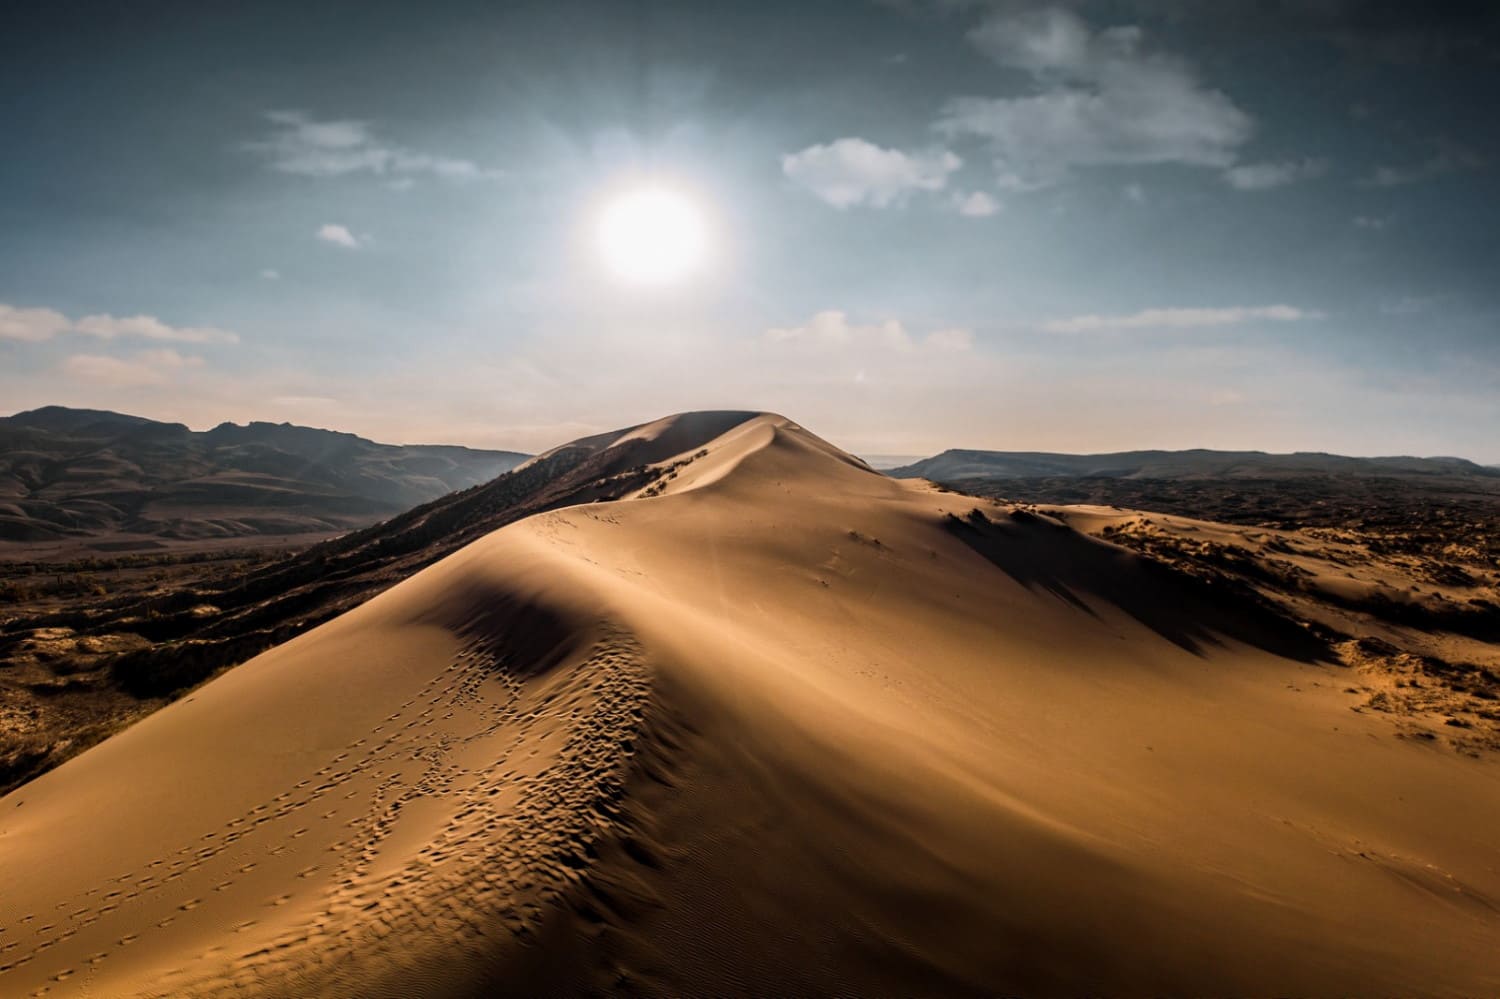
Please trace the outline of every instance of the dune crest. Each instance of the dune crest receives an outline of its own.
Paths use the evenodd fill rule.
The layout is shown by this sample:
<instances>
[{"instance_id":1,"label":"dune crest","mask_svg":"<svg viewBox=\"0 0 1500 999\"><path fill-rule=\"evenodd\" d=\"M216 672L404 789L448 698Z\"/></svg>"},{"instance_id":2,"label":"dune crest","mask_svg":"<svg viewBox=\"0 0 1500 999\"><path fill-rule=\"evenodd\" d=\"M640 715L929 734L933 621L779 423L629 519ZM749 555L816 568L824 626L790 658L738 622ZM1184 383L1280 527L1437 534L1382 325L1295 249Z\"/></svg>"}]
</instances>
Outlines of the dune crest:
<instances>
[{"instance_id":1,"label":"dune crest","mask_svg":"<svg viewBox=\"0 0 1500 999\"><path fill-rule=\"evenodd\" d=\"M1500 768L1394 739L1378 721L1349 711L1335 667L1297 627L1231 594L1206 593L1158 566L1048 518L884 477L788 420L767 413L685 414L577 444L593 455L617 445L656 474L633 498L553 509L495 531L341 617L263 655L0 800L0 993L7 995L440 995L629 992L648 994L1495 993L1500 990Z\"/></svg>"}]
</instances>

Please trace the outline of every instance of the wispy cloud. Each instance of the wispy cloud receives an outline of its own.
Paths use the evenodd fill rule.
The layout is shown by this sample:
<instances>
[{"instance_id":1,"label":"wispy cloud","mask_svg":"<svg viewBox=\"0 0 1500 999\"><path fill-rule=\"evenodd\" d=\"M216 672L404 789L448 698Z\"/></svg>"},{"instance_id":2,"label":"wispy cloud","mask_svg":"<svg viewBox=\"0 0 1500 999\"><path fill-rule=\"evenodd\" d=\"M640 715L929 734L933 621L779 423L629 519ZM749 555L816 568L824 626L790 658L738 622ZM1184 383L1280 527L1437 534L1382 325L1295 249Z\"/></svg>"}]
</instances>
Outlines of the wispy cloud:
<instances>
[{"instance_id":1,"label":"wispy cloud","mask_svg":"<svg viewBox=\"0 0 1500 999\"><path fill-rule=\"evenodd\" d=\"M104 355L88 354L73 355L62 362L61 369L64 375L74 380L111 387L140 387L166 384L174 373L183 369L202 366L202 358L182 355L171 349L158 349L138 352L128 359Z\"/></svg>"},{"instance_id":2,"label":"wispy cloud","mask_svg":"<svg viewBox=\"0 0 1500 999\"><path fill-rule=\"evenodd\" d=\"M847 312L840 310L824 310L815 314L804 324L792 327L779 327L766 330L763 338L772 343L818 349L850 349L891 351L902 353L921 351L950 352L965 351L971 348L974 339L970 330L959 328L949 328L934 330L920 337L914 337L899 320L892 319L866 324L851 322Z\"/></svg>"},{"instance_id":3,"label":"wispy cloud","mask_svg":"<svg viewBox=\"0 0 1500 999\"><path fill-rule=\"evenodd\" d=\"M1361 186L1379 188L1403 186L1423 182L1451 174L1478 169L1484 165L1483 158L1470 150L1449 144L1427 159L1403 165L1380 165L1359 180Z\"/></svg>"},{"instance_id":4,"label":"wispy cloud","mask_svg":"<svg viewBox=\"0 0 1500 999\"><path fill-rule=\"evenodd\" d=\"M1434 296L1418 296L1406 295L1382 304L1379 308L1382 314L1406 316L1430 311L1440 304L1440 299Z\"/></svg>"},{"instance_id":5,"label":"wispy cloud","mask_svg":"<svg viewBox=\"0 0 1500 999\"><path fill-rule=\"evenodd\" d=\"M233 332L213 327L176 327L148 314L120 318L107 314L93 314L74 321L55 310L47 308L20 308L0 303L0 339L40 342L65 333L79 333L107 340L126 338L206 344L213 343L237 343L240 337Z\"/></svg>"},{"instance_id":6,"label":"wispy cloud","mask_svg":"<svg viewBox=\"0 0 1500 999\"><path fill-rule=\"evenodd\" d=\"M316 232L316 237L320 240L350 249L359 249L363 243L346 227L339 224L328 223L322 225Z\"/></svg>"},{"instance_id":7,"label":"wispy cloud","mask_svg":"<svg viewBox=\"0 0 1500 999\"><path fill-rule=\"evenodd\" d=\"M151 340L196 343L235 343L240 339L234 332L211 327L175 327L163 322L154 316L140 315L129 317L116 317L106 314L97 314L84 317L73 326L79 332L103 339L135 337Z\"/></svg>"},{"instance_id":8,"label":"wispy cloud","mask_svg":"<svg viewBox=\"0 0 1500 999\"><path fill-rule=\"evenodd\" d=\"M965 194L955 192L954 200L955 205L960 215L973 218L980 218L992 216L998 213L1002 207L1000 203L990 195L981 191L976 191Z\"/></svg>"},{"instance_id":9,"label":"wispy cloud","mask_svg":"<svg viewBox=\"0 0 1500 999\"><path fill-rule=\"evenodd\" d=\"M21 308L0 303L0 340L10 340L34 342L45 341L72 328L72 322L61 313L48 308Z\"/></svg>"},{"instance_id":10,"label":"wispy cloud","mask_svg":"<svg viewBox=\"0 0 1500 999\"><path fill-rule=\"evenodd\" d=\"M285 173L316 177L331 177L361 173L388 176L403 176L407 180L419 175L454 181L493 179L502 176L502 171L484 167L473 160L430 154L385 141L378 137L368 122L348 119L318 120L305 112L296 110L274 110L266 112L264 117L270 125L270 134L265 138L246 143L245 148L263 157L272 169Z\"/></svg>"},{"instance_id":11,"label":"wispy cloud","mask_svg":"<svg viewBox=\"0 0 1500 999\"><path fill-rule=\"evenodd\" d=\"M836 208L843 209L858 205L882 208L899 202L914 191L937 191L945 187L951 174L962 166L962 160L950 151L940 149L914 152L882 147L861 138L845 137L826 144L814 145L782 157L784 175Z\"/></svg>"},{"instance_id":12,"label":"wispy cloud","mask_svg":"<svg viewBox=\"0 0 1500 999\"><path fill-rule=\"evenodd\" d=\"M1238 165L1225 170L1224 177L1226 183L1238 190L1247 191L1267 190L1321 177L1327 172L1328 163L1321 159L1309 158L1298 161L1264 162Z\"/></svg>"},{"instance_id":13,"label":"wispy cloud","mask_svg":"<svg viewBox=\"0 0 1500 999\"><path fill-rule=\"evenodd\" d=\"M1323 313L1282 304L1268 306L1208 308L1174 307L1152 308L1129 314L1115 315L1087 314L1047 321L1040 326L1044 331L1056 333L1083 333L1134 330L1174 330L1222 327L1255 322L1295 322L1323 318Z\"/></svg>"},{"instance_id":14,"label":"wispy cloud","mask_svg":"<svg viewBox=\"0 0 1500 999\"><path fill-rule=\"evenodd\" d=\"M1251 138L1254 121L1225 94L1202 83L1193 67L1180 57L1149 50L1142 29L1126 25L1096 30L1074 11L1056 6L1028 10L1004 7L994 11L969 33L969 41L998 65L1030 74L1038 92L1016 97L959 96L948 101L935 127L951 139L980 139L989 145L1002 186L1020 191L1055 184L1074 167L1169 163L1223 169L1234 166L1240 147Z\"/></svg>"}]
</instances>

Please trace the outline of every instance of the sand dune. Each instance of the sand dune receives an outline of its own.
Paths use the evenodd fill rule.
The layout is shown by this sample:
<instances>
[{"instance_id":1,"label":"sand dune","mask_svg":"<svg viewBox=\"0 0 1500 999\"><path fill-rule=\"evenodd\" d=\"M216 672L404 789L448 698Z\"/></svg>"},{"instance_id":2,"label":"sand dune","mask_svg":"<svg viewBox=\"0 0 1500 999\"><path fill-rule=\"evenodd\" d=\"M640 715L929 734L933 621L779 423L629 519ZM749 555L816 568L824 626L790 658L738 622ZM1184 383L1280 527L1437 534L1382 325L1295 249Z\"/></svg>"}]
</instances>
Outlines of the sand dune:
<instances>
[{"instance_id":1,"label":"sand dune","mask_svg":"<svg viewBox=\"0 0 1500 999\"><path fill-rule=\"evenodd\" d=\"M884 477L781 417L702 413L643 427L661 474L634 498L547 511L494 532L336 620L267 653L0 800L0 995L466 995L606 992L650 994L1500 994L1500 765L1397 739L1382 721L1350 710L1337 667L1295 625L1046 518Z\"/></svg>"}]
</instances>

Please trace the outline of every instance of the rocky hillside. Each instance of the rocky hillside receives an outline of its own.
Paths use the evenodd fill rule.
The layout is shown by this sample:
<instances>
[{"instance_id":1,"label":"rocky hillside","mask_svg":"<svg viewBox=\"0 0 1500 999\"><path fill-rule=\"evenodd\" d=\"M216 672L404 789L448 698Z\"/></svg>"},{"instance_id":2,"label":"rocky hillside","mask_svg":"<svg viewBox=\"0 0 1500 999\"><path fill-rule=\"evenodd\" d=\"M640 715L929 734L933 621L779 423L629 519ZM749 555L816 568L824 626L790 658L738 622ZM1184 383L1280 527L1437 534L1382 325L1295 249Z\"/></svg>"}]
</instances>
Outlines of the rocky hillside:
<instances>
[{"instance_id":1,"label":"rocky hillside","mask_svg":"<svg viewBox=\"0 0 1500 999\"><path fill-rule=\"evenodd\" d=\"M0 419L0 541L49 541L73 537L135 536L144 538L197 539L339 531L364 526L448 493L485 482L525 460L525 454L447 446L382 445L351 434L290 425L257 422L244 426L226 423L201 433L182 425L104 411L47 407Z\"/></svg>"}]
</instances>

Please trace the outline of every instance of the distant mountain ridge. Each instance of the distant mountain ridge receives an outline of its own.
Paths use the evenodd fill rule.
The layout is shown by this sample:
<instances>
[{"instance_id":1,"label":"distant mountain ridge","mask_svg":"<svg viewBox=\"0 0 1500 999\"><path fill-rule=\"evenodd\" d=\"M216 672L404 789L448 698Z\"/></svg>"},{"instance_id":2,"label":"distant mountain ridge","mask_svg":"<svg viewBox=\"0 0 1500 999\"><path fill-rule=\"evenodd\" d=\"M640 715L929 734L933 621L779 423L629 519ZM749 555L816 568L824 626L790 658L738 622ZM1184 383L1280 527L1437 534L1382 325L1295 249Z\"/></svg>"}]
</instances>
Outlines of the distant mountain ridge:
<instances>
[{"instance_id":1,"label":"distant mountain ridge","mask_svg":"<svg viewBox=\"0 0 1500 999\"><path fill-rule=\"evenodd\" d=\"M222 424L201 433L182 425L106 411L50 406L0 418L0 540L33 541L120 533L181 539L328 532L363 526L451 492L485 482L525 461L527 454L444 445L387 445L346 433L280 423Z\"/></svg>"},{"instance_id":2,"label":"distant mountain ridge","mask_svg":"<svg viewBox=\"0 0 1500 999\"><path fill-rule=\"evenodd\" d=\"M1183 480L1209 478L1291 478L1309 476L1497 476L1497 470L1458 457L1351 457L1318 452L1279 454L1256 451L1222 451L1198 449L1176 451L1152 450L1083 455L1039 452L1015 452L951 449L929 458L886 471L896 478L921 477L937 481L983 478L1110 478Z\"/></svg>"}]
</instances>

